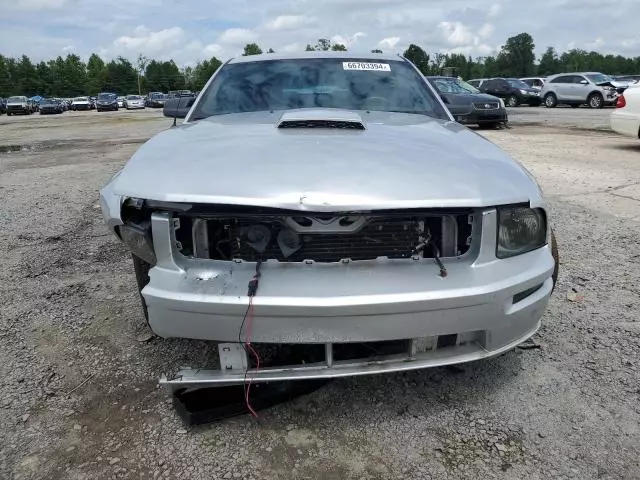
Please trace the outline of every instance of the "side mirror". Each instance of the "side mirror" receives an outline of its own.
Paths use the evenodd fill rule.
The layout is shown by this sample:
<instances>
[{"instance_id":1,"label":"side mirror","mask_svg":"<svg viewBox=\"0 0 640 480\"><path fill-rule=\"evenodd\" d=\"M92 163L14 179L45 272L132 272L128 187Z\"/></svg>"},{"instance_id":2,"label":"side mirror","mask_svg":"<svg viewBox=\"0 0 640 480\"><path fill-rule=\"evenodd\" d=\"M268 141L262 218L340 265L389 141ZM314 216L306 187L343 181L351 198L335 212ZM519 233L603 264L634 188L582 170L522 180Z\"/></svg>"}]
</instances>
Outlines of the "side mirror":
<instances>
[{"instance_id":1,"label":"side mirror","mask_svg":"<svg viewBox=\"0 0 640 480\"><path fill-rule=\"evenodd\" d=\"M178 97L166 101L163 108L163 113L165 117L176 118L185 118L194 102L195 102L195 98L191 97Z\"/></svg>"},{"instance_id":2,"label":"side mirror","mask_svg":"<svg viewBox=\"0 0 640 480\"><path fill-rule=\"evenodd\" d=\"M585 79L584 79L579 82L579 83L583 85L587 85L590 83Z\"/></svg>"}]
</instances>

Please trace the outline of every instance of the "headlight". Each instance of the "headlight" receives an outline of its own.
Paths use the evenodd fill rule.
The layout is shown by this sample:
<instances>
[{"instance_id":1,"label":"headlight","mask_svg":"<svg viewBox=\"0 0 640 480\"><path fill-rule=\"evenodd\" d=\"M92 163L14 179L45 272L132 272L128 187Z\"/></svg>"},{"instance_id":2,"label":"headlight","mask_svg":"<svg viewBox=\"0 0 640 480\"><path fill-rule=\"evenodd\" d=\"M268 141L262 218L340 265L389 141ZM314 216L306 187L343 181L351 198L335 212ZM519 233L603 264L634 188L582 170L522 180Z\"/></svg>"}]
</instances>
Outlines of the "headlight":
<instances>
[{"instance_id":1,"label":"headlight","mask_svg":"<svg viewBox=\"0 0 640 480\"><path fill-rule=\"evenodd\" d=\"M506 107L504 102L503 99L500 98L499 101L500 107L503 109L507 108Z\"/></svg>"},{"instance_id":2,"label":"headlight","mask_svg":"<svg viewBox=\"0 0 640 480\"><path fill-rule=\"evenodd\" d=\"M520 91L521 94L525 95L529 94L528 93L526 90L522 89Z\"/></svg>"},{"instance_id":3,"label":"headlight","mask_svg":"<svg viewBox=\"0 0 640 480\"><path fill-rule=\"evenodd\" d=\"M119 235L123 242L132 253L148 263L152 265L156 265L156 258L150 233L150 229L140 225L127 224L119 226Z\"/></svg>"},{"instance_id":4,"label":"headlight","mask_svg":"<svg viewBox=\"0 0 640 480\"><path fill-rule=\"evenodd\" d=\"M546 217L543 210L523 207L507 207L498 209L498 239L497 243L496 256L502 259L526 253L541 247L545 245L547 234Z\"/></svg>"}]
</instances>

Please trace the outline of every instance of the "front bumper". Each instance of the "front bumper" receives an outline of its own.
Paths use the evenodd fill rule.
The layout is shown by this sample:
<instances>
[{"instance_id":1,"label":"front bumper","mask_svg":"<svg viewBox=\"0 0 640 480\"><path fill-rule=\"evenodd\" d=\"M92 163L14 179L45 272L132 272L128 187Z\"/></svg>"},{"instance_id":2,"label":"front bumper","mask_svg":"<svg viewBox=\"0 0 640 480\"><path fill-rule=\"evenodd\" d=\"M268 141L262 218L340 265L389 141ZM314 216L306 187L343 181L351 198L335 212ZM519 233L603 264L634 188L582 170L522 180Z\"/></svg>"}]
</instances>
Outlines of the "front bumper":
<instances>
[{"instance_id":1,"label":"front bumper","mask_svg":"<svg viewBox=\"0 0 640 480\"><path fill-rule=\"evenodd\" d=\"M84 110L89 110L91 109L91 105L89 104L73 104L72 107L73 110L79 110L77 111Z\"/></svg>"},{"instance_id":2,"label":"front bumper","mask_svg":"<svg viewBox=\"0 0 640 480\"><path fill-rule=\"evenodd\" d=\"M258 294L254 299L254 316L251 341L257 343L326 344L422 339L430 337L454 334L467 341L446 348L432 350L415 355L403 355L381 361L298 367L263 371L255 380L261 381L292 378L319 378L412 369L470 361L499 354L532 335L537 329L551 293L554 262L548 246L507 260L497 260L495 256L495 235L480 235L468 253L459 258L444 259L449 276L442 278L436 265L429 259L378 260L327 264L312 263L286 264L267 262L263 264ZM255 271L255 264L186 258L177 252L174 228L168 215L156 213L152 217L153 238L158 264L150 270L150 283L141 291L148 308L150 327L160 337L183 337L237 343L248 304L247 286ZM477 217L481 232L496 232L497 213L490 208ZM221 371L204 382L241 382L245 376ZM514 304L514 295L535 287L540 288Z\"/></svg>"},{"instance_id":3,"label":"front bumper","mask_svg":"<svg viewBox=\"0 0 640 480\"><path fill-rule=\"evenodd\" d=\"M612 130L620 134L636 138L640 138L640 115L636 114L626 113L622 109L618 109L611 114L610 121Z\"/></svg>"},{"instance_id":4,"label":"front bumper","mask_svg":"<svg viewBox=\"0 0 640 480\"><path fill-rule=\"evenodd\" d=\"M508 123L508 115L505 109L479 110L474 109L470 113L458 115L455 116L457 121L464 124L472 124L499 123Z\"/></svg>"},{"instance_id":5,"label":"front bumper","mask_svg":"<svg viewBox=\"0 0 640 480\"><path fill-rule=\"evenodd\" d=\"M18 113L27 114L31 112L31 110L29 107L25 107L20 105L7 105L6 109L7 113L15 114Z\"/></svg>"}]
</instances>

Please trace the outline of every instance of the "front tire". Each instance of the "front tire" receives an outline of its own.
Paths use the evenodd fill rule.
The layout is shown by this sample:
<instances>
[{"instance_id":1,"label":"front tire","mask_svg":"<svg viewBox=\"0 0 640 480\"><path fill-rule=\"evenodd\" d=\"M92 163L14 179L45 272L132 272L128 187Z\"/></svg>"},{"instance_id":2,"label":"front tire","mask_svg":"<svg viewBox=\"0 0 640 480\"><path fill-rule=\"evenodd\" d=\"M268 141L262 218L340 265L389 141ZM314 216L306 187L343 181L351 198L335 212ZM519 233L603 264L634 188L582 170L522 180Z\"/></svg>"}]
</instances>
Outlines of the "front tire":
<instances>
[{"instance_id":1,"label":"front tire","mask_svg":"<svg viewBox=\"0 0 640 480\"><path fill-rule=\"evenodd\" d=\"M604 104L604 100L603 96L599 93L593 93L591 94L590 94L587 100L587 103L591 109L599 109L603 108Z\"/></svg>"},{"instance_id":2,"label":"front tire","mask_svg":"<svg viewBox=\"0 0 640 480\"><path fill-rule=\"evenodd\" d=\"M516 107L520 104L519 99L514 95L512 95L508 97L506 102L507 106L512 107Z\"/></svg>"},{"instance_id":3,"label":"front tire","mask_svg":"<svg viewBox=\"0 0 640 480\"><path fill-rule=\"evenodd\" d=\"M556 107L558 102L557 99L556 95L552 93L548 93L544 98L544 103L546 108L554 108Z\"/></svg>"},{"instance_id":4,"label":"front tire","mask_svg":"<svg viewBox=\"0 0 640 480\"><path fill-rule=\"evenodd\" d=\"M141 293L142 289L149 283L149 270L151 269L151 265L138 257L134 255L132 255L139 296L140 296L141 303L146 324L149 325L148 315L148 311L146 303L144 298Z\"/></svg>"}]
</instances>

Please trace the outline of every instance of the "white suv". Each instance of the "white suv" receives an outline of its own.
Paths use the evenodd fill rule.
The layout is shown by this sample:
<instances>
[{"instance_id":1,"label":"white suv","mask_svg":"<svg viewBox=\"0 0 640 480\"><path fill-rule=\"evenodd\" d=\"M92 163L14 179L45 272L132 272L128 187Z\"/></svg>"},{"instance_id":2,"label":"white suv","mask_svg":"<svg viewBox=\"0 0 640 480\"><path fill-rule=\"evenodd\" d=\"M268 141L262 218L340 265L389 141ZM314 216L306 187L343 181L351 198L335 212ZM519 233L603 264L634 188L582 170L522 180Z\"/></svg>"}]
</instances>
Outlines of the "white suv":
<instances>
[{"instance_id":1,"label":"white suv","mask_svg":"<svg viewBox=\"0 0 640 480\"><path fill-rule=\"evenodd\" d=\"M553 108L560 104L566 104L576 108L586 103L590 108L601 108L606 105L614 104L618 96L615 86L611 83L613 79L601 73L594 72L592 73L572 73L560 74L548 77L545 83L541 93L545 106L549 108Z\"/></svg>"}]
</instances>

